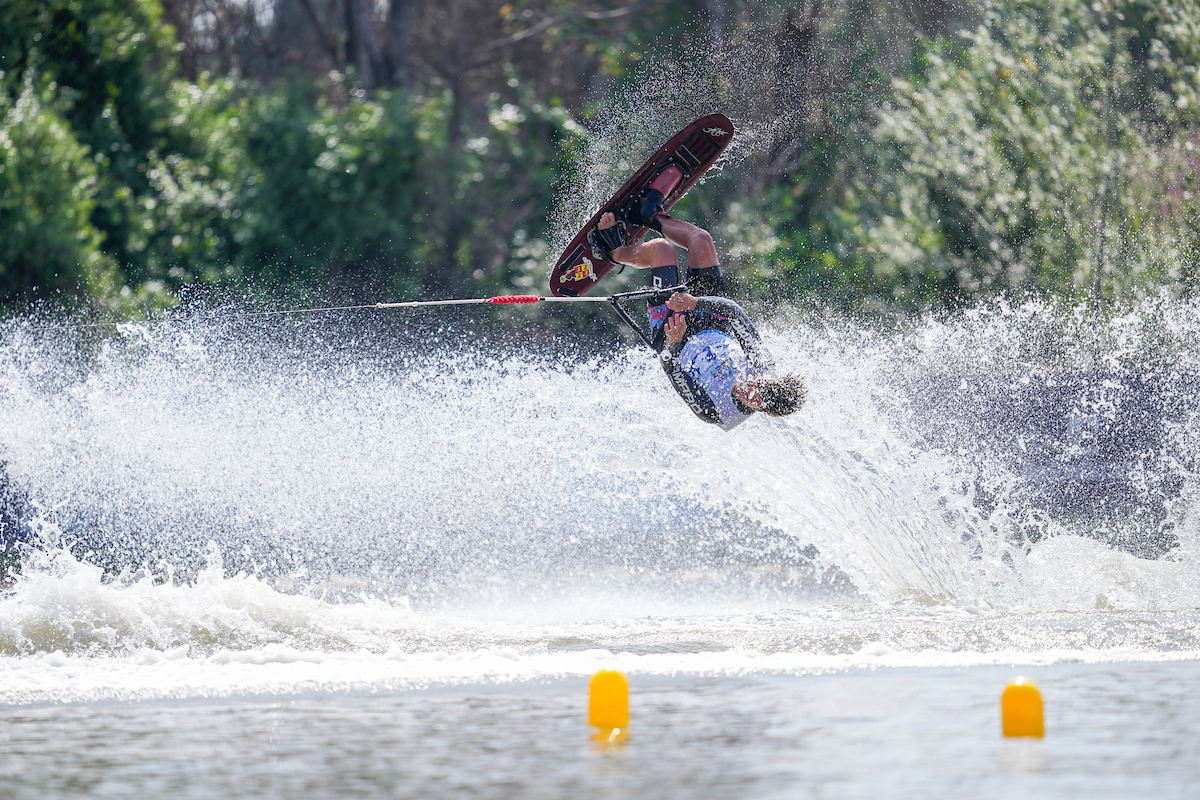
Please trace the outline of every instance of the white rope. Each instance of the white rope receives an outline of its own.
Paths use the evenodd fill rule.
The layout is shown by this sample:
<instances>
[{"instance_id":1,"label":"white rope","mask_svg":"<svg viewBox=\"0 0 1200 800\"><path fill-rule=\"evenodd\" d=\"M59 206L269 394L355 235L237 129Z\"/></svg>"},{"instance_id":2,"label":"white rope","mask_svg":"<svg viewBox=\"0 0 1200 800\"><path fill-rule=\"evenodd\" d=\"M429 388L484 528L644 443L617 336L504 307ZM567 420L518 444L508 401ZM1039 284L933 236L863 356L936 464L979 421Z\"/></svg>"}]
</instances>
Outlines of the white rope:
<instances>
[{"instance_id":1,"label":"white rope","mask_svg":"<svg viewBox=\"0 0 1200 800\"><path fill-rule=\"evenodd\" d=\"M569 297L518 295L501 295L488 298L455 299L422 301L410 301L390 303L379 302L371 304L265 311L209 314L205 319L222 320L255 317L374 309L379 310L436 306L484 304L501 305L522 305L549 302L573 303L580 302L611 302L612 297ZM118 322L84 323L35 327L29 330L61 330L116 326L128 324L140 324L136 321L126 320ZM654 294L654 290L621 293L613 297L639 296ZM163 324L182 320L145 320L143 324ZM687 290L683 285L663 291ZM506 300L507 296L515 299Z\"/></svg>"}]
</instances>

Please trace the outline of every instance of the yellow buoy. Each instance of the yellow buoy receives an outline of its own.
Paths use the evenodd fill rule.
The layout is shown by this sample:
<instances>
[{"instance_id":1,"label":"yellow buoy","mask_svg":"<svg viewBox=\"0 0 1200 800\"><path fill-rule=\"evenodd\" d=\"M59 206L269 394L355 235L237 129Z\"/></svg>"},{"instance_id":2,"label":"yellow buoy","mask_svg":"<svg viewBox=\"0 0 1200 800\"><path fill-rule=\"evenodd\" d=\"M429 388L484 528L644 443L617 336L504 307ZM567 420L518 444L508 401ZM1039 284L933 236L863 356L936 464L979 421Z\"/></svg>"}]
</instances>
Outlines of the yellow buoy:
<instances>
[{"instance_id":1,"label":"yellow buoy","mask_svg":"<svg viewBox=\"0 0 1200 800\"><path fill-rule=\"evenodd\" d=\"M1017 677L1003 691L1001 700L1003 735L1007 737L1031 737L1044 738L1043 704L1039 689L1033 682L1023 677Z\"/></svg>"},{"instance_id":2,"label":"yellow buoy","mask_svg":"<svg viewBox=\"0 0 1200 800\"><path fill-rule=\"evenodd\" d=\"M589 724L606 732L618 729L625 729L628 725L628 682L620 672L613 670L601 670L592 677L589 687Z\"/></svg>"}]
</instances>

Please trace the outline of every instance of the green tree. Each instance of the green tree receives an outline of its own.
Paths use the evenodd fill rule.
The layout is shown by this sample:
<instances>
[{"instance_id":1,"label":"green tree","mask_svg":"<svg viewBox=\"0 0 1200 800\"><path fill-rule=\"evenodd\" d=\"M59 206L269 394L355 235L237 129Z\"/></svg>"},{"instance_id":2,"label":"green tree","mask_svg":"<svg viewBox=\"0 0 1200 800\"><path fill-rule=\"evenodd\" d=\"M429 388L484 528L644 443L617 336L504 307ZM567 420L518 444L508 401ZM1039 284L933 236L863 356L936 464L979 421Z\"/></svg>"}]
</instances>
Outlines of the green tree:
<instances>
[{"instance_id":1,"label":"green tree","mask_svg":"<svg viewBox=\"0 0 1200 800\"><path fill-rule=\"evenodd\" d=\"M893 98L882 105L872 138L862 147L861 170L822 229L823 257L797 246L784 256L842 291L911 304L960 301L977 294L1005 290L1078 292L1105 299L1147 291L1177 279L1189 256L1187 225L1195 179L1171 153L1187 152L1197 87L1186 20L1193 3L1094 3L1081 0L1028 0L988 4L978 28L961 33L961 47L946 40L929 41L910 76L895 80ZM1165 202L1172 185L1180 188L1178 209Z\"/></svg>"},{"instance_id":2,"label":"green tree","mask_svg":"<svg viewBox=\"0 0 1200 800\"><path fill-rule=\"evenodd\" d=\"M413 288L404 281L409 273L414 207L419 191L415 178L416 128L407 95L382 93L372 100L354 98L341 106L313 85L295 81L284 89L253 99L240 123L250 171L241 191L242 232L232 236L237 250L229 255L240 271L240 277L275 287L298 281L311 287L320 284L342 297Z\"/></svg>"},{"instance_id":3,"label":"green tree","mask_svg":"<svg viewBox=\"0 0 1200 800\"><path fill-rule=\"evenodd\" d=\"M502 290L513 286L532 287L543 285L548 257L547 228L562 167L561 156L583 132L562 106L537 100L510 70L510 84L519 91L514 103L496 93L489 95L486 121L465 127L463 146L455 150L447 128L452 122L451 98L445 95L427 101L422 111L421 183L426 188L418 218L424 236L415 254L427 271L426 284L451 293Z\"/></svg>"},{"instance_id":4,"label":"green tree","mask_svg":"<svg viewBox=\"0 0 1200 800\"><path fill-rule=\"evenodd\" d=\"M83 291L95 297L113 297L118 287L114 261L100 249L101 234L91 223L97 180L97 167L66 121L54 109L52 85L38 87L32 78L25 79L15 99L0 91L0 302L13 303L37 298L62 300Z\"/></svg>"},{"instance_id":5,"label":"green tree","mask_svg":"<svg viewBox=\"0 0 1200 800\"><path fill-rule=\"evenodd\" d=\"M169 97L182 130L171 132L178 150L165 155L150 153L145 169L152 190L139 204L141 239L131 245L172 289L191 283L231 283L270 292L289 291L352 300L507 288L526 280L531 270L543 278L544 228L558 174L556 159L563 139L578 130L564 110L527 96L520 106L493 95L485 124L470 126L461 150L451 148L452 100L444 94L422 99L401 91L380 91L369 97L338 78L324 85L297 80L265 92L250 82L228 79L175 84Z\"/></svg>"},{"instance_id":6,"label":"green tree","mask_svg":"<svg viewBox=\"0 0 1200 800\"><path fill-rule=\"evenodd\" d=\"M88 148L87 158L95 163L97 183L93 191L92 226L102 234L101 249L126 272L135 285L151 277L140 254L126 246L134 237L137 200L149 190L143 168L148 152L167 149L162 123L167 117L165 97L174 66L174 41L171 29L161 23L161 8L156 0L43 0L4 3L0 16L0 67L10 99L21 93L20 78L31 70L53 87L55 112L68 124L78 142Z\"/></svg>"},{"instance_id":7,"label":"green tree","mask_svg":"<svg viewBox=\"0 0 1200 800\"><path fill-rule=\"evenodd\" d=\"M264 177L247 155L246 137L258 103L256 89L233 79L209 80L203 75L198 82L175 81L166 96L172 115L161 123L174 147L164 152L150 151L140 166L147 191L138 196L131 215L135 221L125 249L138 255L149 278L173 292L192 284L218 284L245 279L254 261L246 252L260 219L257 191Z\"/></svg>"}]
</instances>

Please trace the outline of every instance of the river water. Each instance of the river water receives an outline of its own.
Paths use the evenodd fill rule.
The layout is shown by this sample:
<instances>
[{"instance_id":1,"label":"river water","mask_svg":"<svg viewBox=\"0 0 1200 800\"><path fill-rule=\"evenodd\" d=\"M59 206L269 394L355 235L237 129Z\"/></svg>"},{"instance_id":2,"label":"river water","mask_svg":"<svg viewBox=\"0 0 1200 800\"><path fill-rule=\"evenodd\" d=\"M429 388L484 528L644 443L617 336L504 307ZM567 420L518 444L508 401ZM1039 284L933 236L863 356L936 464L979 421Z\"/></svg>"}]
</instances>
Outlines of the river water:
<instances>
[{"instance_id":1,"label":"river water","mask_svg":"<svg viewBox=\"0 0 1200 800\"><path fill-rule=\"evenodd\" d=\"M609 332L596 350L534 333L571 320L572 309L455 310L442 316L189 317L116 329L48 328L32 318L7 324L0 339L0 445L20 541L9 542L9 577L0 597L0 797L108 797L160 791L183 797L820 797L1195 796L1200 735L1200 545L1193 506L1196 421L1188 375L1200 373L1200 307L1164 298L1100 318L1066 304L988 305L940 318L866 324L792 308L761 315L763 332L782 369L806 376L811 398L793 418L755 418L729 434L697 421L673 393L650 353ZM586 679L599 668L620 668L631 681L631 738L621 746L593 745L586 724ZM1047 739L1005 742L999 734L998 693L1019 673L1039 681L1046 699Z\"/></svg>"}]
</instances>

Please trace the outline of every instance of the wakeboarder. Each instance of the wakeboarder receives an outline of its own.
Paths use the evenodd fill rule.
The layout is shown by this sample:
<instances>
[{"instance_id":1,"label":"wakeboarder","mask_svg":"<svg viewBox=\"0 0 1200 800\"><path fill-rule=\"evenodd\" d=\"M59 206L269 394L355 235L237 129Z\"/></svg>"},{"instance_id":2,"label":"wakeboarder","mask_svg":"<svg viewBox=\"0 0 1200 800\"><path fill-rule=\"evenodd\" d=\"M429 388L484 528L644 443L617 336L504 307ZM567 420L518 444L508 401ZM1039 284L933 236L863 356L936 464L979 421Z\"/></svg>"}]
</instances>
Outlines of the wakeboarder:
<instances>
[{"instance_id":1,"label":"wakeboarder","mask_svg":"<svg viewBox=\"0 0 1200 800\"><path fill-rule=\"evenodd\" d=\"M622 220L611 211L604 213L588 238L596 257L611 262L651 270L654 289L665 289L679 284L676 246L688 252L687 292L673 292L668 298L658 294L648 302L652 344L674 389L701 420L730 430L760 411L777 417L792 414L803 404L807 392L801 378L791 375L776 377L774 362L745 311L737 303L725 297L725 283L712 235L708 231L663 212L663 192L652 183L636 204L624 211ZM664 237L627 245L626 224L651 227ZM675 177L663 175L665 184Z\"/></svg>"}]
</instances>

